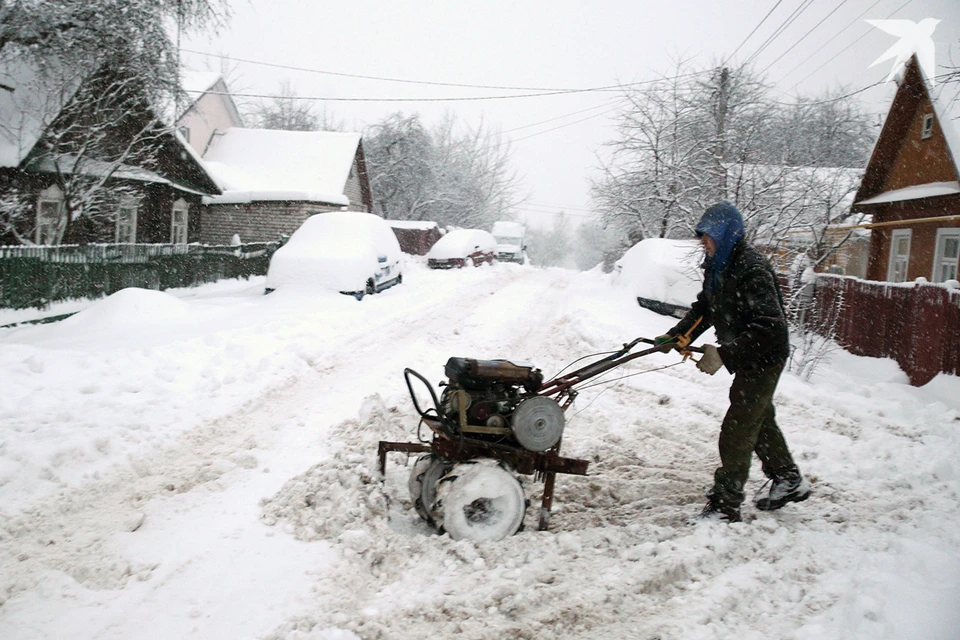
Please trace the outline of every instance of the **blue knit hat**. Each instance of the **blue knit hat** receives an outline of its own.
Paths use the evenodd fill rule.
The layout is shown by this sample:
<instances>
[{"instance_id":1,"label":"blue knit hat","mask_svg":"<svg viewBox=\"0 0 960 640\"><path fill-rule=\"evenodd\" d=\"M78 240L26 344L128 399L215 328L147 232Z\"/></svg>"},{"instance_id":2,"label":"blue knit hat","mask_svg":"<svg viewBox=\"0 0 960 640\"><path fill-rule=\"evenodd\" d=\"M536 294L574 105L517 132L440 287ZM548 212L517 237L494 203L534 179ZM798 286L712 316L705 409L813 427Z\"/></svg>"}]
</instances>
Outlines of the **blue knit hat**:
<instances>
[{"instance_id":1,"label":"blue knit hat","mask_svg":"<svg viewBox=\"0 0 960 640\"><path fill-rule=\"evenodd\" d=\"M742 216L738 209L729 201L723 200L709 207L705 212L695 229L697 236L707 235L713 240L716 246L716 252L712 258L708 258L705 276L708 289L712 289L717 283L719 275L725 269L736 243L744 237L744 224Z\"/></svg>"}]
</instances>

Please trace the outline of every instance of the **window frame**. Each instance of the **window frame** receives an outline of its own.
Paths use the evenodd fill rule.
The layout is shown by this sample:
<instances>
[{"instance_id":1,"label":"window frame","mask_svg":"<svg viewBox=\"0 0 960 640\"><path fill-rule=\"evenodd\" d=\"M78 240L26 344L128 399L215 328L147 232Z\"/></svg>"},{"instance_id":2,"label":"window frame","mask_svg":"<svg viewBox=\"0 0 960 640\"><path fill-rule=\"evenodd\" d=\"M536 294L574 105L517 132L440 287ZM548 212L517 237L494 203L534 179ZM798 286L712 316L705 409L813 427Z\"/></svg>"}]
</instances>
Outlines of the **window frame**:
<instances>
[{"instance_id":1,"label":"window frame","mask_svg":"<svg viewBox=\"0 0 960 640\"><path fill-rule=\"evenodd\" d=\"M171 244L188 244L189 214L189 204L181 198L173 203L171 214L171 231L170 240ZM178 212L182 212L183 216L182 224L178 224L177 215Z\"/></svg>"},{"instance_id":2,"label":"window frame","mask_svg":"<svg viewBox=\"0 0 960 640\"><path fill-rule=\"evenodd\" d=\"M948 280L957 280L960 269L960 233L960 227L945 227L937 230L933 265L931 277L931 282L944 282ZM938 276L942 273L941 268L945 265L946 259L943 250L948 239L953 239L957 241L958 245L958 257L956 257L951 265L953 269L953 278L942 278Z\"/></svg>"},{"instance_id":3,"label":"window frame","mask_svg":"<svg viewBox=\"0 0 960 640\"><path fill-rule=\"evenodd\" d=\"M932 135L934 127L934 113L928 113L923 115L922 123L921 138L922 140L929 139Z\"/></svg>"},{"instance_id":4,"label":"window frame","mask_svg":"<svg viewBox=\"0 0 960 640\"><path fill-rule=\"evenodd\" d=\"M120 200L115 225L115 242L135 244L137 236L137 225L138 221L140 204L138 200L132 197L124 197ZM127 237L123 238L121 232L122 227L121 222L124 211L132 211L131 219L128 226Z\"/></svg>"},{"instance_id":5,"label":"window frame","mask_svg":"<svg viewBox=\"0 0 960 640\"><path fill-rule=\"evenodd\" d=\"M61 224L65 215L65 195L58 185L53 184L39 192L37 200L35 232L35 240L38 245L52 245L57 231ZM44 215L44 204L54 204L55 213L54 217Z\"/></svg>"},{"instance_id":6,"label":"window frame","mask_svg":"<svg viewBox=\"0 0 960 640\"><path fill-rule=\"evenodd\" d=\"M891 243L888 261L887 282L907 282L909 279L909 272L912 238L912 229L894 229L891 233ZM903 279L898 280L896 278L898 258L902 255L895 252L900 238L905 238L907 242L905 258L903 260Z\"/></svg>"}]
</instances>

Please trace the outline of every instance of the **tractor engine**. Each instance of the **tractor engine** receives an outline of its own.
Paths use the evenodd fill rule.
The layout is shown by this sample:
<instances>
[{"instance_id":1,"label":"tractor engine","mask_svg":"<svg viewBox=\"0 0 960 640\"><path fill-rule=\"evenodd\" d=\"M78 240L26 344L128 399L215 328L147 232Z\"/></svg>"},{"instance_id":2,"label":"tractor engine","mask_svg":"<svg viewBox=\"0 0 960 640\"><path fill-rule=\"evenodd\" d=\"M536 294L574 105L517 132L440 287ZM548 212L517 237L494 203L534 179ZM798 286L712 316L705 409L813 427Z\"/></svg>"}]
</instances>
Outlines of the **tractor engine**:
<instances>
[{"instance_id":1,"label":"tractor engine","mask_svg":"<svg viewBox=\"0 0 960 640\"><path fill-rule=\"evenodd\" d=\"M482 360L454 357L446 362L445 371L448 380L440 400L440 415L442 423L455 435L463 435L487 441L516 443L528 450L541 452L550 449L560 441L565 423L563 411L556 401L547 397L535 395L543 383L543 372L529 364L512 362L505 360Z\"/></svg>"}]
</instances>

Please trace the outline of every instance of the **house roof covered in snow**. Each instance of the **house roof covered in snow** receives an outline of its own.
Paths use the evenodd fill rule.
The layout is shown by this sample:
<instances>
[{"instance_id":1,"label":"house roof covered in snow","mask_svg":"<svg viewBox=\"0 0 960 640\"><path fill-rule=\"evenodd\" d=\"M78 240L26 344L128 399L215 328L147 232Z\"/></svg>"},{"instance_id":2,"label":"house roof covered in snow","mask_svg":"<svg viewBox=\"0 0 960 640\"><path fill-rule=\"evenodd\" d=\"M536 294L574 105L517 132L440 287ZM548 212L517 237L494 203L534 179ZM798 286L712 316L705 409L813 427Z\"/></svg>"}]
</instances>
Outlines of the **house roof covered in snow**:
<instances>
[{"instance_id":1,"label":"house roof covered in snow","mask_svg":"<svg viewBox=\"0 0 960 640\"><path fill-rule=\"evenodd\" d=\"M350 204L344 190L362 138L359 133L288 131L231 128L214 140L204 157L205 164L224 191L222 195L204 199L207 204L221 204L259 201L282 200L306 201L345 206Z\"/></svg>"},{"instance_id":2,"label":"house roof covered in snow","mask_svg":"<svg viewBox=\"0 0 960 640\"><path fill-rule=\"evenodd\" d=\"M942 83L933 87L914 54L898 79L899 86L870 159L862 182L856 196L854 206L900 202L942 196L956 195L960 190L960 92L959 83ZM925 181L919 184L893 184L898 188L891 188L887 181L894 170L902 147L918 105L924 104L929 99L939 131L945 144L945 156L936 155L944 161L936 165L940 169L932 169L933 164L926 161L914 163L916 170L912 171L916 179Z\"/></svg>"}]
</instances>

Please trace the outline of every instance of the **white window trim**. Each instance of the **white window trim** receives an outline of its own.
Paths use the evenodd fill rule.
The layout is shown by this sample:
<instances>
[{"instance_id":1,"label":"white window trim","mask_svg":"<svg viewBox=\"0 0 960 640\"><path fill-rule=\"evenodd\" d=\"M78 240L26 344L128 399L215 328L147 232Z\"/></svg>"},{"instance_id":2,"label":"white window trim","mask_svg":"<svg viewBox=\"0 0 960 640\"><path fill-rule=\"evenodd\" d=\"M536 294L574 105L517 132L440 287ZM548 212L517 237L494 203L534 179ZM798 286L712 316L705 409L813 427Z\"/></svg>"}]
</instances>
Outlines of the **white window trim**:
<instances>
[{"instance_id":1,"label":"white window trim","mask_svg":"<svg viewBox=\"0 0 960 640\"><path fill-rule=\"evenodd\" d=\"M179 199L173 203L171 214L171 244L186 244L188 239L189 219L189 205L184 199ZM177 211L183 211L183 223L181 229L177 224ZM182 240L179 239L181 235L182 230Z\"/></svg>"},{"instance_id":2,"label":"white window trim","mask_svg":"<svg viewBox=\"0 0 960 640\"><path fill-rule=\"evenodd\" d=\"M121 199L118 209L117 220L115 226L115 242L120 243L136 243L137 231L137 226L139 214L139 203L136 199L129 197L125 197ZM120 234L121 227L120 220L122 213L124 209L132 211L129 234L127 238L122 238Z\"/></svg>"},{"instance_id":3,"label":"white window trim","mask_svg":"<svg viewBox=\"0 0 960 640\"><path fill-rule=\"evenodd\" d=\"M888 262L887 282L904 282L908 280L912 239L912 230L908 229L894 229L891 234L891 243ZM907 249L903 280L894 280L895 268L895 264L897 240L905 236L907 240Z\"/></svg>"},{"instance_id":4,"label":"white window trim","mask_svg":"<svg viewBox=\"0 0 960 640\"><path fill-rule=\"evenodd\" d=\"M44 203L54 203L56 206L57 217L56 228L59 228L65 213L65 201L63 191L55 184L40 192L37 200L35 240L37 244L52 244L45 241L44 235L42 232L45 227L42 223L41 212Z\"/></svg>"},{"instance_id":5,"label":"white window trim","mask_svg":"<svg viewBox=\"0 0 960 640\"><path fill-rule=\"evenodd\" d=\"M934 259L931 280L933 282L942 282L946 279L940 279L938 272L944 259L941 242L948 238L956 238L960 243L960 228L941 228L937 230ZM960 271L960 266L957 270Z\"/></svg>"},{"instance_id":6,"label":"white window trim","mask_svg":"<svg viewBox=\"0 0 960 640\"><path fill-rule=\"evenodd\" d=\"M923 116L922 124L921 139L927 139L931 137L933 132L934 126L934 114L930 113Z\"/></svg>"}]
</instances>

